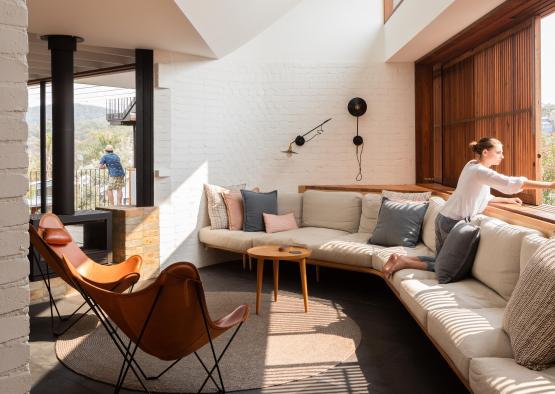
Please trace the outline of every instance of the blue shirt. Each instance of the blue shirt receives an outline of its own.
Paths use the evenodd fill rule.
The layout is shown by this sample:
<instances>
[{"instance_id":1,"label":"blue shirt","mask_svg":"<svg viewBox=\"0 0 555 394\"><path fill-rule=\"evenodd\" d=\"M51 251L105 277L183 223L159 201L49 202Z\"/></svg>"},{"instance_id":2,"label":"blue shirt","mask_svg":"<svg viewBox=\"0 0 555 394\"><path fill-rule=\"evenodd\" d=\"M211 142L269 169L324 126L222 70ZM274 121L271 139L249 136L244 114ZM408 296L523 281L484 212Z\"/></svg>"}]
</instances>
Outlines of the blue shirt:
<instances>
[{"instance_id":1,"label":"blue shirt","mask_svg":"<svg viewBox=\"0 0 555 394\"><path fill-rule=\"evenodd\" d=\"M111 152L112 153L107 153L102 156L100 160L100 164L105 164L108 169L109 176L114 177L121 177L125 175L125 172L121 164L120 159L115 153Z\"/></svg>"}]
</instances>

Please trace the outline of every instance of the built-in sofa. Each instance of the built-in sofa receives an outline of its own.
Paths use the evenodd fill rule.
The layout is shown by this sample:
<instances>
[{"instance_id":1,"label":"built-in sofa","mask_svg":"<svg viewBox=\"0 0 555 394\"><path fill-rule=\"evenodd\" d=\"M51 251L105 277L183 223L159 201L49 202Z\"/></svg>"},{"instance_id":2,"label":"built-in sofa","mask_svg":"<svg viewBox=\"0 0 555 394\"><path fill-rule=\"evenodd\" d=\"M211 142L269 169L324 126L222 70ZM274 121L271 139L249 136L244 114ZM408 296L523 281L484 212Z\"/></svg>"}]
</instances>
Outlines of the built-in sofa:
<instances>
[{"instance_id":1,"label":"built-in sofa","mask_svg":"<svg viewBox=\"0 0 555 394\"><path fill-rule=\"evenodd\" d=\"M433 272L409 269L400 270L387 280L382 273L383 266L392 253L433 256L435 252L434 219L446 200L436 195L431 197L421 232L421 240L416 247L385 247L368 243L377 221L381 200L380 193L361 193L353 191L335 191L307 190L303 193L278 193L278 214L293 212L299 225L298 229L275 233L232 231L225 229L212 230L209 226L199 230L199 241L208 247L244 254L250 247L266 244L283 244L304 245L313 250L308 262L315 265L368 273L383 277L387 284L430 339L469 390L479 393L555 392L555 366L539 372L528 369L515 363L509 338L502 327L503 313L520 274L534 253L551 235L533 228L513 224L482 214L474 220L480 228L481 238L471 276L461 281L447 284L439 284Z\"/></svg>"}]
</instances>

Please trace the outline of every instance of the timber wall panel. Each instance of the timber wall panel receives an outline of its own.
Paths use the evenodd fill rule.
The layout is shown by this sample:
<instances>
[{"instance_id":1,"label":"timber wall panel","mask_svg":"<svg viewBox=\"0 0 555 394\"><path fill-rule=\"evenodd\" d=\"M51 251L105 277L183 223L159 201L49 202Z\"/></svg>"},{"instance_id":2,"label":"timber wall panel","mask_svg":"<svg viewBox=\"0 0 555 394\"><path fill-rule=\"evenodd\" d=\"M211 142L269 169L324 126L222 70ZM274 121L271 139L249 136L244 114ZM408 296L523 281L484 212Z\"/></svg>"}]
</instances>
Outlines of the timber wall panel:
<instances>
[{"instance_id":1,"label":"timber wall panel","mask_svg":"<svg viewBox=\"0 0 555 394\"><path fill-rule=\"evenodd\" d=\"M445 185L455 187L460 173L466 162L475 157L467 145L472 141L487 136L498 138L504 145L505 158L496 170L507 175L522 175L532 179L536 178L535 158L537 144L535 132L534 97L534 76L533 72L535 63L534 24L531 20L514 31L504 33L471 53L434 67L432 94L434 152L438 162L433 163L434 179ZM537 192L529 191L520 195L528 204L537 202Z\"/></svg>"}]
</instances>

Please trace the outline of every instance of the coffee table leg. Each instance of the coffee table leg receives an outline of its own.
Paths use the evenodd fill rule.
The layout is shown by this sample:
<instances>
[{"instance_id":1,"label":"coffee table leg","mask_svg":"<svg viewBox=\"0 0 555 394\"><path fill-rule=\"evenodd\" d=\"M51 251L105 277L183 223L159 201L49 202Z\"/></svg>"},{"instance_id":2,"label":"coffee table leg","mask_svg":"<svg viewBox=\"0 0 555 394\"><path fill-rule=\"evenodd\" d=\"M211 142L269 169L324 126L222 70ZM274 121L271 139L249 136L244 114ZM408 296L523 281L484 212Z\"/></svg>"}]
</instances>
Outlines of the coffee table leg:
<instances>
[{"instance_id":1,"label":"coffee table leg","mask_svg":"<svg viewBox=\"0 0 555 394\"><path fill-rule=\"evenodd\" d=\"M274 258L273 263L273 270L274 290L274 302L277 302L278 294L279 274L279 259Z\"/></svg>"},{"instance_id":2,"label":"coffee table leg","mask_svg":"<svg viewBox=\"0 0 555 394\"><path fill-rule=\"evenodd\" d=\"M299 263L300 267L301 280L303 296L304 300L305 313L308 312L308 300L307 287L306 266L306 259L302 259Z\"/></svg>"},{"instance_id":3,"label":"coffee table leg","mask_svg":"<svg viewBox=\"0 0 555 394\"><path fill-rule=\"evenodd\" d=\"M257 263L257 278L256 299L256 314L259 314L259 308L261 291L262 289L263 277L264 259L262 258L258 258Z\"/></svg>"}]
</instances>

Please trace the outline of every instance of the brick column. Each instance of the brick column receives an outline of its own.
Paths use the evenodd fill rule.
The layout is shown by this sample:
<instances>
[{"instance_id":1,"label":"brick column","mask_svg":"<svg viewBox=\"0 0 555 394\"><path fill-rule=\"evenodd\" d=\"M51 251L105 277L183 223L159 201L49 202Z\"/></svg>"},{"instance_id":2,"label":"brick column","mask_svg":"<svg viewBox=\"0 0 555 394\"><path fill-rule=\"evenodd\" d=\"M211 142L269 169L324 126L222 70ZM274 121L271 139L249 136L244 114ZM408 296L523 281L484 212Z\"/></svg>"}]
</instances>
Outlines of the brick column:
<instances>
[{"instance_id":1,"label":"brick column","mask_svg":"<svg viewBox=\"0 0 555 394\"><path fill-rule=\"evenodd\" d=\"M97 207L97 209L111 211L112 213L112 240L113 262L120 262L128 258L133 255L140 255L143 259L143 265L141 271L141 280L157 276L159 272L160 262L160 242L159 219L159 211L158 207L147 207L119 206L117 207Z\"/></svg>"},{"instance_id":2,"label":"brick column","mask_svg":"<svg viewBox=\"0 0 555 394\"><path fill-rule=\"evenodd\" d=\"M27 169L28 165L28 155L26 151L27 135L27 125L25 121L25 113L27 109L27 67L26 54L28 50L27 37L27 11L26 2L21 0L3 0L0 5L0 75L0 186L0 274L0 393L27 393L31 388L31 380L29 368L30 352L28 341L29 335L29 286L28 282L29 264L26 258L29 244L28 230L29 214L25 197L28 187Z\"/></svg>"}]
</instances>

